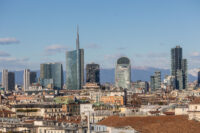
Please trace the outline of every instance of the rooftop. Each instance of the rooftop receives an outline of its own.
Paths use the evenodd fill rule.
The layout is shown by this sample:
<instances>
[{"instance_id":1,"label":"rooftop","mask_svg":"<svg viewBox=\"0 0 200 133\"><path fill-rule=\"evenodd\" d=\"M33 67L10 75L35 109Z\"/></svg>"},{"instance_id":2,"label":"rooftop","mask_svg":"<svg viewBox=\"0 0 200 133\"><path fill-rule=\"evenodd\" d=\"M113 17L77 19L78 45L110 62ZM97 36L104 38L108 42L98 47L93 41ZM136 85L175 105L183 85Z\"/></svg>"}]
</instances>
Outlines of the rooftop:
<instances>
[{"instance_id":1,"label":"rooftop","mask_svg":"<svg viewBox=\"0 0 200 133\"><path fill-rule=\"evenodd\" d=\"M105 119L98 123L100 125L104 125L113 127L117 127L130 126L137 131L144 133L179 133L177 132L184 133L199 133L200 127L200 122L193 121L189 121L187 116L157 116L139 117L126 117L112 116Z\"/></svg>"}]
</instances>

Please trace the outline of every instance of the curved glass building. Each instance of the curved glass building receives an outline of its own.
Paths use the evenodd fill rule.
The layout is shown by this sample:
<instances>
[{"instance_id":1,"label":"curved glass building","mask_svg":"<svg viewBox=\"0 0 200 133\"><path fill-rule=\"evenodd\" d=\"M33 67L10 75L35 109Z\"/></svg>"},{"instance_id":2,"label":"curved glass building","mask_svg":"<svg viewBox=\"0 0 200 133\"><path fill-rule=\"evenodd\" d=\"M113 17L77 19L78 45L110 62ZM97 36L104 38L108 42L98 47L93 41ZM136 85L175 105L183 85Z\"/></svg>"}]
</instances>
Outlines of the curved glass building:
<instances>
[{"instance_id":1,"label":"curved glass building","mask_svg":"<svg viewBox=\"0 0 200 133\"><path fill-rule=\"evenodd\" d=\"M120 57L117 61L116 65L115 74L115 83L116 87L120 87L126 89L124 88L129 89L130 89L131 83L131 65L130 60L126 57Z\"/></svg>"}]
</instances>

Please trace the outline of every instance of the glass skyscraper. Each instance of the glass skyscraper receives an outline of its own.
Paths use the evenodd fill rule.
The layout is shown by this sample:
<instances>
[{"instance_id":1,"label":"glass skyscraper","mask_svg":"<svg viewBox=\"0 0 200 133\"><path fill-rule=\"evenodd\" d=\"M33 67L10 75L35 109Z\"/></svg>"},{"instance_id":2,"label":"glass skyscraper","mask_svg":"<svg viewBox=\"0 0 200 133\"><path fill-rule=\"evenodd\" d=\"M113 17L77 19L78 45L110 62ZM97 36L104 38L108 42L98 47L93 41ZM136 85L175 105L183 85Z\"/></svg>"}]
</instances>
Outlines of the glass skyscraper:
<instances>
[{"instance_id":1,"label":"glass skyscraper","mask_svg":"<svg viewBox=\"0 0 200 133\"><path fill-rule=\"evenodd\" d=\"M54 89L57 90L59 90L63 88L63 68L61 63L43 63L45 64L41 64L40 67L40 82L42 86L46 87L48 84L52 84Z\"/></svg>"},{"instance_id":2,"label":"glass skyscraper","mask_svg":"<svg viewBox=\"0 0 200 133\"><path fill-rule=\"evenodd\" d=\"M130 89L131 79L131 67L130 60L126 57L122 57L118 59L117 62L115 72L115 83L116 87L120 87L126 89Z\"/></svg>"},{"instance_id":3,"label":"glass skyscraper","mask_svg":"<svg viewBox=\"0 0 200 133\"><path fill-rule=\"evenodd\" d=\"M161 89L161 72L159 71L157 71L153 74L155 75L150 77L151 79L150 80L151 90L154 91L160 89Z\"/></svg>"},{"instance_id":4,"label":"glass skyscraper","mask_svg":"<svg viewBox=\"0 0 200 133\"><path fill-rule=\"evenodd\" d=\"M80 90L82 87L84 83L84 50L79 48L79 33L77 28L77 33L76 46L76 50L71 51L67 51L66 54L66 85L67 89L72 90Z\"/></svg>"},{"instance_id":5,"label":"glass skyscraper","mask_svg":"<svg viewBox=\"0 0 200 133\"><path fill-rule=\"evenodd\" d=\"M186 89L187 87L187 60L182 58L182 48L180 46L176 46L176 47L171 49L171 75L175 77L175 83L176 89Z\"/></svg>"}]
</instances>

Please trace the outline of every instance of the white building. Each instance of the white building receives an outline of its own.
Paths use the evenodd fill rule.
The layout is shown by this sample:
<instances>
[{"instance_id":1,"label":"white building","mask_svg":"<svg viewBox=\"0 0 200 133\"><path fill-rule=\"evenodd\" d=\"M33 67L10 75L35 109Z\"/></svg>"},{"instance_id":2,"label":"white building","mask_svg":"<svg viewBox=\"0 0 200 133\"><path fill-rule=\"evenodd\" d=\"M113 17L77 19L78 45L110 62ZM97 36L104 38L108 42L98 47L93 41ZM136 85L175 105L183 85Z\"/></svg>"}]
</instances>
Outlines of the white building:
<instances>
[{"instance_id":1,"label":"white building","mask_svg":"<svg viewBox=\"0 0 200 133\"><path fill-rule=\"evenodd\" d=\"M189 120L195 120L200 121L200 98L197 98L189 104L189 108L188 112Z\"/></svg>"},{"instance_id":2,"label":"white building","mask_svg":"<svg viewBox=\"0 0 200 133\"><path fill-rule=\"evenodd\" d=\"M25 69L24 71L23 80L24 83L23 84L24 91L28 90L30 85L30 70L29 69Z\"/></svg>"}]
</instances>

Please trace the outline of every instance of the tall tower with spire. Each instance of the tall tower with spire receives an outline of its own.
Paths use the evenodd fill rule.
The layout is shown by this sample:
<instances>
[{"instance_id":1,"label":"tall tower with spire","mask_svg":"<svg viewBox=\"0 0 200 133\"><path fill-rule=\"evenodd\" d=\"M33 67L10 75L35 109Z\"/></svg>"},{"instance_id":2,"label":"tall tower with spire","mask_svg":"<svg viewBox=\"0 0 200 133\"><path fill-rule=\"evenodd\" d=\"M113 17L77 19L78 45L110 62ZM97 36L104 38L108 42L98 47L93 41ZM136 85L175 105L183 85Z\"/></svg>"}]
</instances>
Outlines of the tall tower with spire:
<instances>
[{"instance_id":1,"label":"tall tower with spire","mask_svg":"<svg viewBox=\"0 0 200 133\"><path fill-rule=\"evenodd\" d=\"M70 90L80 90L82 87L84 83L84 49L80 49L79 34L79 28L77 25L77 31L76 46L76 50L71 51L67 51L66 54L66 88Z\"/></svg>"}]
</instances>

